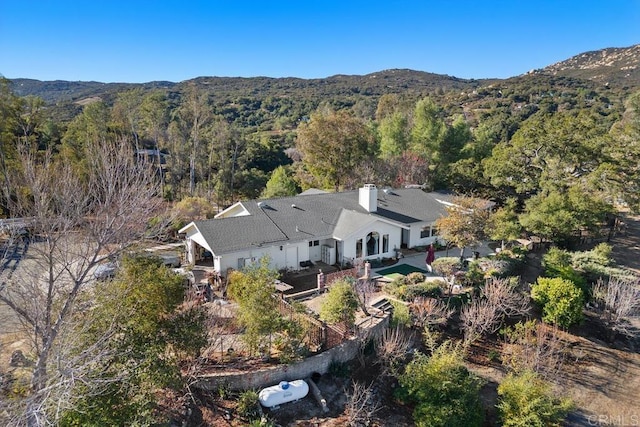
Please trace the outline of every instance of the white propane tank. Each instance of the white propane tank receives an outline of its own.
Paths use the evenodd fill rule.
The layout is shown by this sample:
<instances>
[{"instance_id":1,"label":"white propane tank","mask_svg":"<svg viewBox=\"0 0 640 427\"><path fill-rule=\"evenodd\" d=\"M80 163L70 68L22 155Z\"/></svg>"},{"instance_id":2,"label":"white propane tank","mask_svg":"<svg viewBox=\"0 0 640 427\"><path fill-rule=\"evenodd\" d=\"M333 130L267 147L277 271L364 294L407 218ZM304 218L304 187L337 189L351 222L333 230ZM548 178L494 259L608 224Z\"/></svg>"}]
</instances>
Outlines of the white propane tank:
<instances>
[{"instance_id":1,"label":"white propane tank","mask_svg":"<svg viewBox=\"0 0 640 427\"><path fill-rule=\"evenodd\" d=\"M289 382L285 381L280 382L279 384L262 389L259 393L259 400L262 406L269 408L275 407L281 404L297 400L303 398L308 394L309 388L308 384L304 380L300 379Z\"/></svg>"}]
</instances>

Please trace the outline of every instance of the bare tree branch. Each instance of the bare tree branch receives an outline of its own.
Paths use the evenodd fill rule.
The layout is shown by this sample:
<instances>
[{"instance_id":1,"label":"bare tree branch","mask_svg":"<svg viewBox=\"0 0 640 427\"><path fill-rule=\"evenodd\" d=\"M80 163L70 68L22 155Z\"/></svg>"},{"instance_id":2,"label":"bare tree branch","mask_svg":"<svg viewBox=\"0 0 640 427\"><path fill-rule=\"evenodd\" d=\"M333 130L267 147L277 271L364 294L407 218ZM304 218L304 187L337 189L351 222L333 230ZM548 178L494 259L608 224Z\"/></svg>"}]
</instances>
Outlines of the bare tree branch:
<instances>
[{"instance_id":1,"label":"bare tree branch","mask_svg":"<svg viewBox=\"0 0 640 427\"><path fill-rule=\"evenodd\" d=\"M640 285L638 280L633 281L612 277L607 282L601 279L594 285L593 292L593 297L596 303L596 308L602 319L612 332L617 332L630 337L637 336L640 332L636 324L635 328L631 321L640 319Z\"/></svg>"},{"instance_id":2,"label":"bare tree branch","mask_svg":"<svg viewBox=\"0 0 640 427\"><path fill-rule=\"evenodd\" d=\"M345 407L345 412L347 416L348 425L354 427L365 426L369 426L374 416L381 408L380 404L376 401L375 396L372 390L372 384L366 387L363 383L354 382L351 390L346 392L347 400Z\"/></svg>"},{"instance_id":3,"label":"bare tree branch","mask_svg":"<svg viewBox=\"0 0 640 427\"><path fill-rule=\"evenodd\" d=\"M72 391L78 382L90 382L96 391L102 378L95 371L110 334L93 342L79 341L83 334L82 312L87 309L86 301L90 296L94 269L104 258L113 258L142 238L156 231L148 226L149 219L160 209L161 201L156 195L157 187L151 170L143 164L136 164L132 151L125 141L110 142L103 140L98 143L86 143L87 167L81 171L57 162L51 153L36 153L27 146L21 146L18 153L22 171L11 180L18 186L11 211L26 220L32 236L12 243L25 245L14 263L3 262L0 268L0 301L14 313L24 327L20 334L30 339L35 363L31 383L31 393L25 401L23 416L27 425L40 426L55 423L61 411L73 402Z\"/></svg>"},{"instance_id":4,"label":"bare tree branch","mask_svg":"<svg viewBox=\"0 0 640 427\"><path fill-rule=\"evenodd\" d=\"M460 317L465 336L465 343L470 344L483 336L495 333L500 327L504 318L520 315L525 315L529 309L529 297L519 292L517 288L506 279L493 278L486 281L482 289L480 297L473 298L471 302L462 308Z\"/></svg>"}]
</instances>

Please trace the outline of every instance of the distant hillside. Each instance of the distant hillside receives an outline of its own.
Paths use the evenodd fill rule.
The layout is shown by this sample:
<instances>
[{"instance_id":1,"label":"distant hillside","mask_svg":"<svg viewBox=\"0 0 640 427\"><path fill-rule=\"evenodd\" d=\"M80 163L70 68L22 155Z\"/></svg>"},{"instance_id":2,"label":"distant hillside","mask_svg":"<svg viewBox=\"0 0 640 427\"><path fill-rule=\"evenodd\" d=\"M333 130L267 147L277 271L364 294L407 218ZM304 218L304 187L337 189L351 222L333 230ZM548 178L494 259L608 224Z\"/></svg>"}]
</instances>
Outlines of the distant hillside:
<instances>
[{"instance_id":1,"label":"distant hillside","mask_svg":"<svg viewBox=\"0 0 640 427\"><path fill-rule=\"evenodd\" d=\"M599 83L617 87L621 89L637 89L640 85L640 44L624 48L608 48L595 51L586 52L536 71L542 73L591 80Z\"/></svg>"},{"instance_id":2,"label":"distant hillside","mask_svg":"<svg viewBox=\"0 0 640 427\"><path fill-rule=\"evenodd\" d=\"M63 81L43 81L28 79L12 79L13 92L20 96L34 95L43 98L47 103L52 104L68 101L78 102L85 98L99 96L108 101L117 92L138 87L145 89L175 89L179 91L186 85L193 84L204 87L215 97L256 96L302 96L311 94L324 97L329 96L356 94L367 95L379 95L392 92L422 93L442 89L468 90L486 84L487 80L470 80L425 72L402 69L382 71L362 76L358 75L338 75L322 79L278 78L258 77L249 78L233 77L201 77L177 83L167 82L151 82L142 84L126 83L77 82Z\"/></svg>"},{"instance_id":3,"label":"distant hillside","mask_svg":"<svg viewBox=\"0 0 640 427\"><path fill-rule=\"evenodd\" d=\"M13 92L20 96L32 95L42 97L48 105L51 117L59 122L66 122L82 111L83 105L100 99L112 106L118 92L140 87L145 92L156 89L166 91L171 109L177 106L186 87L192 85L207 93L216 114L222 115L230 122L246 128L272 129L278 119L280 128L292 128L299 119L311 113L322 103L338 108L356 108L362 117L373 117L380 96L392 93L402 94L405 99L414 100L428 96L444 107L448 115L464 112L468 119L477 117L494 108L511 109L526 117L541 108L550 110L559 109L585 108L597 101L607 110L619 105L630 93L640 89L640 44L626 48L610 48L584 53L527 74L506 79L463 79L450 76L406 69L391 69L365 75L339 75L317 79L253 77L201 77L177 83L165 81L142 83L119 83L48 81L17 79L11 81ZM283 122L282 116L292 119Z\"/></svg>"},{"instance_id":4,"label":"distant hillside","mask_svg":"<svg viewBox=\"0 0 640 427\"><path fill-rule=\"evenodd\" d=\"M137 87L141 87L147 89L161 88L166 89L173 87L176 83L161 81L163 82L151 82L142 84L128 83L116 83L86 82L79 81L75 82L58 80L54 81L43 81L31 79L23 79L19 78L11 80L13 92L19 96L37 96L41 98L48 104L54 104L67 101L77 102L85 98L96 97L101 97Z\"/></svg>"}]
</instances>

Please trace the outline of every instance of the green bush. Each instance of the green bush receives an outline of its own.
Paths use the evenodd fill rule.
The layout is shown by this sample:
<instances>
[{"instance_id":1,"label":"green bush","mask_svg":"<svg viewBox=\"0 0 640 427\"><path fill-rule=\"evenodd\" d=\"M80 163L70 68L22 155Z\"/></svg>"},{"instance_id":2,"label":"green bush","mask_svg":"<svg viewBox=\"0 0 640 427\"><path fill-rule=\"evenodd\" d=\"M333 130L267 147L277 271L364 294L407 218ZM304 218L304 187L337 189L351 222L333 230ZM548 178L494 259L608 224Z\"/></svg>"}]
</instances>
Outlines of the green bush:
<instances>
[{"instance_id":1,"label":"green bush","mask_svg":"<svg viewBox=\"0 0 640 427\"><path fill-rule=\"evenodd\" d=\"M498 387L499 402L497 406L502 425L506 427L553 426L561 426L563 420L572 408L571 400L565 399L558 399L552 393L551 386L540 378L534 372L526 371L519 375L509 374Z\"/></svg>"},{"instance_id":2,"label":"green bush","mask_svg":"<svg viewBox=\"0 0 640 427\"><path fill-rule=\"evenodd\" d=\"M469 265L466 273L464 279L465 285L475 287L481 286L484 282L485 278L485 274L480 265L478 261L472 261Z\"/></svg>"},{"instance_id":3,"label":"green bush","mask_svg":"<svg viewBox=\"0 0 640 427\"><path fill-rule=\"evenodd\" d=\"M436 298L441 296L443 291L443 287L446 288L446 284L442 281L432 281L411 285L405 284L397 285L393 283L403 283L403 281L395 281L384 286L383 290L390 295L402 301L411 302L418 297L431 297Z\"/></svg>"},{"instance_id":4,"label":"green bush","mask_svg":"<svg viewBox=\"0 0 640 427\"><path fill-rule=\"evenodd\" d=\"M258 395L257 391L253 390L246 390L240 394L237 400L237 404L236 409L239 416L246 419L252 419L260 416Z\"/></svg>"},{"instance_id":5,"label":"green bush","mask_svg":"<svg viewBox=\"0 0 640 427\"><path fill-rule=\"evenodd\" d=\"M571 254L566 250L555 247L551 247L543 256L542 263L546 275L550 277L559 277L556 273L557 269L566 267L571 266Z\"/></svg>"},{"instance_id":6,"label":"green bush","mask_svg":"<svg viewBox=\"0 0 640 427\"><path fill-rule=\"evenodd\" d=\"M383 284L383 291L390 295L395 296L396 298L403 299L399 295L404 294L404 290L399 289L408 284L405 276L402 276L395 279L392 282Z\"/></svg>"},{"instance_id":7,"label":"green bush","mask_svg":"<svg viewBox=\"0 0 640 427\"><path fill-rule=\"evenodd\" d=\"M341 279L332 284L329 291L320 308L320 315L323 320L330 323L337 323L342 322L348 325L353 325L355 318L355 314L358 308L358 300L351 284L347 280Z\"/></svg>"},{"instance_id":8,"label":"green bush","mask_svg":"<svg viewBox=\"0 0 640 427\"><path fill-rule=\"evenodd\" d=\"M424 282L425 281L425 277L423 273L419 272L412 272L406 276L406 281L410 284L419 284Z\"/></svg>"},{"instance_id":9,"label":"green bush","mask_svg":"<svg viewBox=\"0 0 640 427\"><path fill-rule=\"evenodd\" d=\"M414 405L413 418L418 427L434 426L481 426L483 421L483 413L479 393L481 385L479 379L470 373L463 364L463 351L461 347L447 341L434 350L430 357L417 352L413 360L408 364L405 371L399 378L400 388L396 393L398 398L406 403Z\"/></svg>"},{"instance_id":10,"label":"green bush","mask_svg":"<svg viewBox=\"0 0 640 427\"><path fill-rule=\"evenodd\" d=\"M432 281L406 287L405 297L404 300L409 302L413 301L416 297L429 297L436 298L442 296L442 286L441 288L443 282L439 281Z\"/></svg>"},{"instance_id":11,"label":"green bush","mask_svg":"<svg viewBox=\"0 0 640 427\"><path fill-rule=\"evenodd\" d=\"M531 290L531 297L543 309L543 320L548 323L552 323L565 328L579 322L582 318L582 310L584 303L583 291L572 282L568 280L560 278L539 278Z\"/></svg>"},{"instance_id":12,"label":"green bush","mask_svg":"<svg viewBox=\"0 0 640 427\"><path fill-rule=\"evenodd\" d=\"M395 301L390 301L393 307L393 312L390 324L392 328L399 326L411 327L411 315L408 306L402 303Z\"/></svg>"}]
</instances>

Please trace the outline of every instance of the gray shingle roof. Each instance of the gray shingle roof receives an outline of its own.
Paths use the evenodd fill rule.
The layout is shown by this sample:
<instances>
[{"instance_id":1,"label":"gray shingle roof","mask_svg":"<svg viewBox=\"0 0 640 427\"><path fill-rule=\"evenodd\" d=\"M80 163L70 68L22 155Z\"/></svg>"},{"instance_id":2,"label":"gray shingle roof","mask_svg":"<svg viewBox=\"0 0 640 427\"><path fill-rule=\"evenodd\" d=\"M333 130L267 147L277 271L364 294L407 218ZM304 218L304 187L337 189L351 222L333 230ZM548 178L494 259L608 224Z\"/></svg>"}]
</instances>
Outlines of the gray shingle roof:
<instances>
[{"instance_id":1,"label":"gray shingle roof","mask_svg":"<svg viewBox=\"0 0 640 427\"><path fill-rule=\"evenodd\" d=\"M280 243L322 239L337 235L345 236L349 234L348 227L365 225L367 217L371 219L383 219L403 225L424 221L432 222L445 213L444 205L437 200L446 200L451 197L438 193L426 193L419 189L399 189L387 193L378 189L378 212L368 213L359 203L359 194L357 190L339 193L316 193L272 199L264 199L245 201L241 203L251 215L246 216L195 221L196 226L217 255L253 247L270 246ZM262 207L257 206L262 201Z\"/></svg>"}]
</instances>

